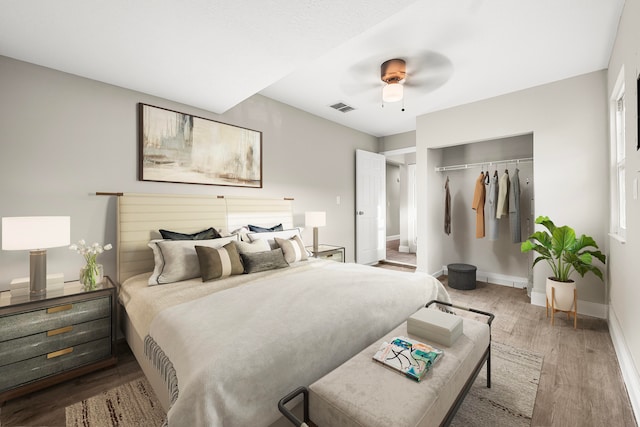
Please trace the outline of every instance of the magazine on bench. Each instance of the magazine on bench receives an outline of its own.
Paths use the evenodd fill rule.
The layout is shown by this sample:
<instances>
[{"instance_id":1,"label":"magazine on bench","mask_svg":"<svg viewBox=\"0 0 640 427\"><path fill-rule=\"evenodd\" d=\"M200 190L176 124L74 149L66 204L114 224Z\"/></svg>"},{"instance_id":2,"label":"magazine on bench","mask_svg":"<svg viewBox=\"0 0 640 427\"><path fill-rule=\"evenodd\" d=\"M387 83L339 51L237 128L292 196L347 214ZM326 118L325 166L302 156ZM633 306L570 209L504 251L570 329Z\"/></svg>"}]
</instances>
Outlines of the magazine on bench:
<instances>
[{"instance_id":1,"label":"magazine on bench","mask_svg":"<svg viewBox=\"0 0 640 427\"><path fill-rule=\"evenodd\" d=\"M421 381L430 369L443 355L443 351L430 345L415 340L404 336L393 337L392 342L383 342L377 352L374 354L373 359L378 362L395 370L416 381Z\"/></svg>"}]
</instances>

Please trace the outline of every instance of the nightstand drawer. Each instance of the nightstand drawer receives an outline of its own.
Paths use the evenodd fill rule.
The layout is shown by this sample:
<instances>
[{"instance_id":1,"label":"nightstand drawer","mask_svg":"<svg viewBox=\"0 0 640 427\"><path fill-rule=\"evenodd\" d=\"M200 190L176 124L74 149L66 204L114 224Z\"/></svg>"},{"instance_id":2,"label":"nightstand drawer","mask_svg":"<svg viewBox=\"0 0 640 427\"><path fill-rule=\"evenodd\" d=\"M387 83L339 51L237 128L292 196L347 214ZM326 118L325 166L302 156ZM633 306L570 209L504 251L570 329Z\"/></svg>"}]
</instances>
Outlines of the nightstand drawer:
<instances>
[{"instance_id":1,"label":"nightstand drawer","mask_svg":"<svg viewBox=\"0 0 640 427\"><path fill-rule=\"evenodd\" d=\"M338 251L328 254L320 255L319 258L322 259L330 260L338 262L344 262L343 255L342 251Z\"/></svg>"},{"instance_id":2,"label":"nightstand drawer","mask_svg":"<svg viewBox=\"0 0 640 427\"><path fill-rule=\"evenodd\" d=\"M40 356L0 367L0 391L4 391L20 385L84 365L107 358L111 355L111 339L108 337L99 340L90 342L73 347L63 349Z\"/></svg>"},{"instance_id":3,"label":"nightstand drawer","mask_svg":"<svg viewBox=\"0 0 640 427\"><path fill-rule=\"evenodd\" d=\"M60 328L11 340L0 342L0 366L11 364L23 360L29 359L59 350L102 338L111 336L111 316L104 318L74 325L70 325Z\"/></svg>"},{"instance_id":4,"label":"nightstand drawer","mask_svg":"<svg viewBox=\"0 0 640 427\"><path fill-rule=\"evenodd\" d=\"M110 316L111 310L111 301L110 296L96 299L74 303L65 304L44 309L0 317L0 342L61 328L72 325Z\"/></svg>"}]
</instances>

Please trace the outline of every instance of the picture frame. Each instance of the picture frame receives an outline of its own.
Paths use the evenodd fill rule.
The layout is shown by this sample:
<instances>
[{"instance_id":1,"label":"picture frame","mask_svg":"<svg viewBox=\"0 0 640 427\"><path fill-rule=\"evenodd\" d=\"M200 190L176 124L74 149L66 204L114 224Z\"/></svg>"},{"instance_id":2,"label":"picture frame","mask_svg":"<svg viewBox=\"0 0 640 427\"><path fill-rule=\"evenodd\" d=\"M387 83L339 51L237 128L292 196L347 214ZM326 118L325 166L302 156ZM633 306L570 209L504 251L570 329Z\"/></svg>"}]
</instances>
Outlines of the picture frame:
<instances>
[{"instance_id":1,"label":"picture frame","mask_svg":"<svg viewBox=\"0 0 640 427\"><path fill-rule=\"evenodd\" d=\"M262 132L223 123L213 120L139 102L139 180L145 181L262 188Z\"/></svg>"}]
</instances>

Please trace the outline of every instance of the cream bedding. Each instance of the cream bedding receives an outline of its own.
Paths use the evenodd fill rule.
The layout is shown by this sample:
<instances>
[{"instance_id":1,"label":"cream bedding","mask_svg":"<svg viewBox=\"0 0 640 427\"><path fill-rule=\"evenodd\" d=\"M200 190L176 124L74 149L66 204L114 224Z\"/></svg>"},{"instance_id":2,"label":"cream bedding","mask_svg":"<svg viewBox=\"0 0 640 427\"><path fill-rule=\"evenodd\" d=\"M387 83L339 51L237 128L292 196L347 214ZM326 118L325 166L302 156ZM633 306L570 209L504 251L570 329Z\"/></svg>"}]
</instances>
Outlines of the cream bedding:
<instances>
[{"instance_id":1,"label":"cream bedding","mask_svg":"<svg viewBox=\"0 0 640 427\"><path fill-rule=\"evenodd\" d=\"M145 281L148 275L137 276L124 283L120 298L139 335L151 337L170 361L176 373L179 393L168 414L169 426L197 425L218 426L267 426L278 418L277 400L296 386L310 384L404 321L407 317L431 299L450 300L442 284L428 274L398 272L360 265L311 260L286 269L248 275L235 276L216 282L202 283L199 279L167 285L148 287Z\"/></svg>"}]
</instances>

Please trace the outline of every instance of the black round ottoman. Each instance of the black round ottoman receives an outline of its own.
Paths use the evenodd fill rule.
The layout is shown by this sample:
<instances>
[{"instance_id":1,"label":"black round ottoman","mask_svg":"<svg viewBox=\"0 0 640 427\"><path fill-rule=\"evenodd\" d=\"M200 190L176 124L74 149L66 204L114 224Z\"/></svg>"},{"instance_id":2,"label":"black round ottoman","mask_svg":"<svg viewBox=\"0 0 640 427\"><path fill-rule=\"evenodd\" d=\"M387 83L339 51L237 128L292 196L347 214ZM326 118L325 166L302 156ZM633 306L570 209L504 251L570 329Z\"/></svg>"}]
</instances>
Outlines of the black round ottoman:
<instances>
[{"instance_id":1,"label":"black round ottoman","mask_svg":"<svg viewBox=\"0 0 640 427\"><path fill-rule=\"evenodd\" d=\"M476 267L472 265L460 263L456 263L447 265L448 273L448 286L455 289L462 290L471 290L476 288Z\"/></svg>"}]
</instances>

